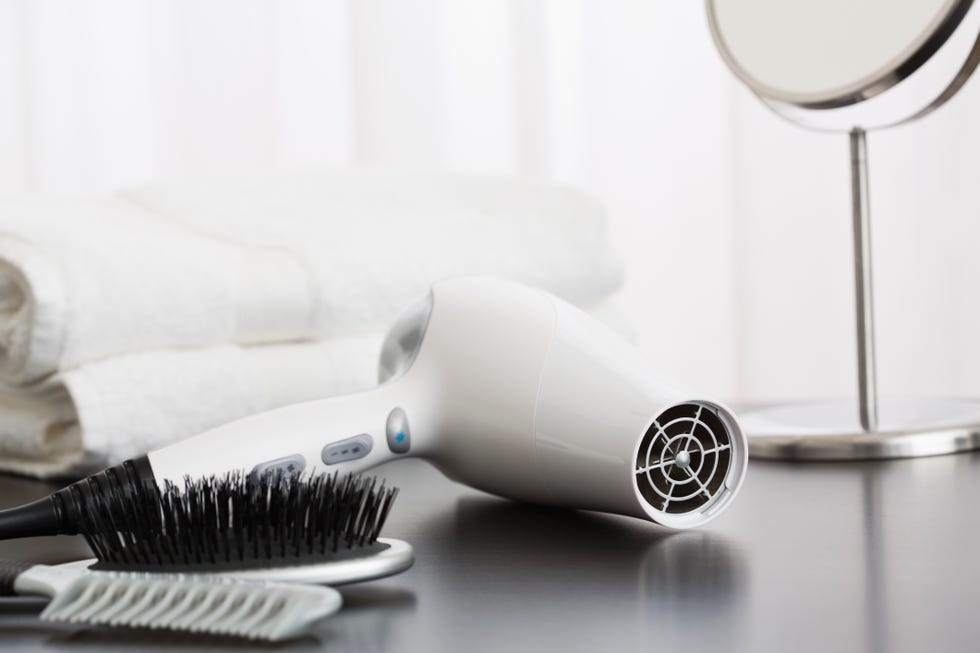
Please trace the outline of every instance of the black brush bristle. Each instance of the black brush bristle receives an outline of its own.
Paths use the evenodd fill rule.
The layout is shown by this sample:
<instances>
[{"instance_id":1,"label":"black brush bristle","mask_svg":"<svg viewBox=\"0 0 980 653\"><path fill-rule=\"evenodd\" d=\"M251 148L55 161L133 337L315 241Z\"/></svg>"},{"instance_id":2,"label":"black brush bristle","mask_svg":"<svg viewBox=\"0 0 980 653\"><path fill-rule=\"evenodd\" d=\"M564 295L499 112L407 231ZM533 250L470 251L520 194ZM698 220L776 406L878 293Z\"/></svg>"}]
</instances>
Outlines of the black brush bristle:
<instances>
[{"instance_id":1,"label":"black brush bristle","mask_svg":"<svg viewBox=\"0 0 980 653\"><path fill-rule=\"evenodd\" d=\"M297 476L278 473L258 477L242 472L232 472L222 476L185 480L182 487L167 482L162 492L152 480L122 490L118 486L91 493L81 514L85 514L85 537L99 561L93 569L114 570L194 571L288 566L365 556L388 547L377 540L398 491L372 478L349 474Z\"/></svg>"}]
</instances>

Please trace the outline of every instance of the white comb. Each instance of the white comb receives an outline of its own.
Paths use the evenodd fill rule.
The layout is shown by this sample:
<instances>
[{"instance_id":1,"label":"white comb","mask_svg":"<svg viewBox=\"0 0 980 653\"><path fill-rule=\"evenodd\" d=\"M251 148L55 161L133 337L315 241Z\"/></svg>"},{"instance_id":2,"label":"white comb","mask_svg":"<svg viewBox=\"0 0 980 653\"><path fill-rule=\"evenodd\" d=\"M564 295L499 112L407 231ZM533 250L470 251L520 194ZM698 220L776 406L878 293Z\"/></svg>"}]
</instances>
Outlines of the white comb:
<instances>
[{"instance_id":1,"label":"white comb","mask_svg":"<svg viewBox=\"0 0 980 653\"><path fill-rule=\"evenodd\" d=\"M157 629L234 636L258 640L278 641L305 634L315 622L339 610L343 600L338 592L329 587L240 581L197 575L94 572L85 570L89 561L57 566L20 566L11 588L17 594L49 596L53 599L39 616L42 620L82 624Z\"/></svg>"}]
</instances>

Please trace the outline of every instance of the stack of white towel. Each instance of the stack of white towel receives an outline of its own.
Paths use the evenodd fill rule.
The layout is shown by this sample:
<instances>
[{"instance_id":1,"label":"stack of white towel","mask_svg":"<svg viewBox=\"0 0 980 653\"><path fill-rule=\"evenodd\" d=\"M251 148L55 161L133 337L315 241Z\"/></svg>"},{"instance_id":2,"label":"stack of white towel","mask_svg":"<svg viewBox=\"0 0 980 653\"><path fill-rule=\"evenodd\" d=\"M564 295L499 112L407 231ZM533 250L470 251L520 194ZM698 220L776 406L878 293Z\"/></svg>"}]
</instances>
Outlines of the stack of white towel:
<instances>
[{"instance_id":1,"label":"stack of white towel","mask_svg":"<svg viewBox=\"0 0 980 653\"><path fill-rule=\"evenodd\" d=\"M601 207L575 191L513 179L350 171L217 180L135 189L108 196L83 198L29 197L0 200L0 469L42 476L78 473L146 451L245 415L285 404L367 388L375 383L377 355L385 327L435 280L462 274L494 274L541 286L586 308L598 305L620 285L621 266L607 244Z\"/></svg>"}]
</instances>

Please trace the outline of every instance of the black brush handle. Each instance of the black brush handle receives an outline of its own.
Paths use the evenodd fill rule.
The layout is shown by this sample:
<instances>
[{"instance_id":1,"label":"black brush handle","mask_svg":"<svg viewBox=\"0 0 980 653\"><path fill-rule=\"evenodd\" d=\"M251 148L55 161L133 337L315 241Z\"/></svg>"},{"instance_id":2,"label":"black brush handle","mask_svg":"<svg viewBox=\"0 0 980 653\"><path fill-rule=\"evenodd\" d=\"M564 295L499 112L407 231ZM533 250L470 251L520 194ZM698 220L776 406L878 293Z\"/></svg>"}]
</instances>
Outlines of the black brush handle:
<instances>
[{"instance_id":1,"label":"black brush handle","mask_svg":"<svg viewBox=\"0 0 980 653\"><path fill-rule=\"evenodd\" d=\"M35 563L9 560L0 560L0 596L11 596L15 595L14 586L17 578L23 573L35 565Z\"/></svg>"},{"instance_id":2,"label":"black brush handle","mask_svg":"<svg viewBox=\"0 0 980 653\"><path fill-rule=\"evenodd\" d=\"M114 502L124 502L156 485L152 470L146 455L121 463L66 487L49 496L27 504L6 510L0 511L0 540L47 535L91 533L100 527L100 516L104 511L104 507Z\"/></svg>"}]
</instances>

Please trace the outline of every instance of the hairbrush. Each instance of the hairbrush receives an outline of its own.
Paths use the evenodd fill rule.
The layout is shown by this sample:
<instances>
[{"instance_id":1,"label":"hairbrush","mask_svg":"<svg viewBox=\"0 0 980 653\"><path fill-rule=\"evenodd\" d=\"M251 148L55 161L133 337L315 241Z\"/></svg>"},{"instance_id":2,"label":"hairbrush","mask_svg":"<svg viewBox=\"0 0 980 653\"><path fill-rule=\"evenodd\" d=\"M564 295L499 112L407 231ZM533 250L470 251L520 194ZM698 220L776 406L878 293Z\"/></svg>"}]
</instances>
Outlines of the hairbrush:
<instances>
[{"instance_id":1,"label":"hairbrush","mask_svg":"<svg viewBox=\"0 0 980 653\"><path fill-rule=\"evenodd\" d=\"M221 476L185 480L182 488L168 481L161 491L156 484L146 484L141 494L127 497L121 485L112 491L92 492L84 510L81 530L97 558L94 570L196 572L240 578L338 585L400 573L414 562L411 546L400 540L378 538L398 491L375 478L349 474L296 475L279 472L262 475L231 472Z\"/></svg>"}]
</instances>

